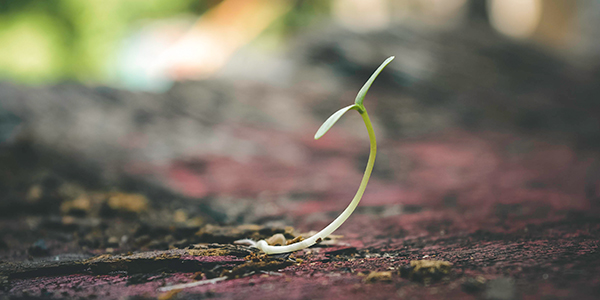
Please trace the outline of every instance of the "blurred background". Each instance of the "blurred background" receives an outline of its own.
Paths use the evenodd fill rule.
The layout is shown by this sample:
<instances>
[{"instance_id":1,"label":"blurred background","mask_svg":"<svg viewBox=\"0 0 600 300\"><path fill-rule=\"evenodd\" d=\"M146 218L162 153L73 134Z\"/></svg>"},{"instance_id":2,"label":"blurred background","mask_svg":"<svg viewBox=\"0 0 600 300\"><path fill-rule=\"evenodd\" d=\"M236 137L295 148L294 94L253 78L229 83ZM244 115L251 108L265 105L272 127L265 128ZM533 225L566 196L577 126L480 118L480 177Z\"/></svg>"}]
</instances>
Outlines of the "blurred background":
<instances>
[{"instance_id":1,"label":"blurred background","mask_svg":"<svg viewBox=\"0 0 600 300\"><path fill-rule=\"evenodd\" d=\"M165 86L150 80L165 80L198 79L229 75L228 69L248 70L247 66L240 66L249 56L256 60L260 57L269 61L300 59L291 54L291 43L309 32L317 33L333 27L356 34L356 38L386 31L398 34L408 27L412 28L415 34L468 31L478 27L491 27L490 35L498 35L519 44L525 44L583 66L596 61L599 46L594 42L598 36L598 5L595 1L527 0L519 1L417 0L337 1L221 1L217 0L87 1L66 0L48 2L28 0L24 1L1 1L0 8L2 16L0 41L3 45L0 64L0 74L5 80L32 85L70 81L135 89L164 90ZM354 50L365 62L370 59L368 53L360 55L361 50ZM252 70L268 78L264 70ZM402 54L406 60L417 60ZM402 40L398 37L394 44L399 44Z\"/></svg>"},{"instance_id":2,"label":"blurred background","mask_svg":"<svg viewBox=\"0 0 600 300\"><path fill-rule=\"evenodd\" d=\"M374 235L351 234L366 228L389 237L471 231L486 225L519 226L522 217L548 219L570 210L598 208L600 170L597 158L600 136L600 2L592 0L133 0L0 0L0 213L8 223L15 216L28 216L19 236L7 230L0 245L28 245L40 237L29 230L54 225L69 234L53 238L91 249L148 247L167 248L180 240L198 241L172 233L171 225L198 229L207 224L231 224L293 225L303 230L320 229L348 204L357 187L368 156L367 137L359 116L348 116L320 141L312 141L315 130L331 113L352 102L358 90L384 58L397 56L376 81L365 101L379 138L380 150L373 178L353 224L343 226L341 233L373 243ZM125 226L106 221L119 216ZM141 239L154 230L153 239ZM415 218L436 225L416 223Z\"/></svg>"}]
</instances>

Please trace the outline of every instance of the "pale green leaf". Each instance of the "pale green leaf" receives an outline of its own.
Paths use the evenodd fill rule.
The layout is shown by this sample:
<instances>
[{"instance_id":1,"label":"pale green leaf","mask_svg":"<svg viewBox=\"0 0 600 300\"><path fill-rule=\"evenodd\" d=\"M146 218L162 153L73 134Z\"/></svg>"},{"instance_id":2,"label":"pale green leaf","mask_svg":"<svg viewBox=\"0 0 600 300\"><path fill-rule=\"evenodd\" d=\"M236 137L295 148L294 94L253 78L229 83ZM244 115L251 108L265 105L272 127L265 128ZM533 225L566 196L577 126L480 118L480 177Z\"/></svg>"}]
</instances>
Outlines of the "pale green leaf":
<instances>
[{"instance_id":1,"label":"pale green leaf","mask_svg":"<svg viewBox=\"0 0 600 300\"><path fill-rule=\"evenodd\" d=\"M346 113L348 111L356 107L355 103L352 105L348 106L341 109L336 112L327 119L321 126L316 133L314 137L315 139L319 139L340 119L342 115Z\"/></svg>"},{"instance_id":2,"label":"pale green leaf","mask_svg":"<svg viewBox=\"0 0 600 300\"><path fill-rule=\"evenodd\" d=\"M355 104L358 105L362 106L363 105L363 101L366 95L366 94L374 81L381 72L395 57L391 56L382 63L379 67L371 76L368 80L363 86L358 93L355 100Z\"/></svg>"}]
</instances>

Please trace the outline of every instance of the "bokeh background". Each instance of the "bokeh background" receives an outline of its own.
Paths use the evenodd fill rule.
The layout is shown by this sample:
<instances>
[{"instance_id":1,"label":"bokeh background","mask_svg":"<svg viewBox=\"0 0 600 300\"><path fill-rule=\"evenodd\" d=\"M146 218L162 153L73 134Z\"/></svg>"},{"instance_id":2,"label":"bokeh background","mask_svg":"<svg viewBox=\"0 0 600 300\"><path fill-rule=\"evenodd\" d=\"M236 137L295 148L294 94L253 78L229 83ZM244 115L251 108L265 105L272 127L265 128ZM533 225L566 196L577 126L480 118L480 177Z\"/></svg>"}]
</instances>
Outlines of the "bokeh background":
<instances>
[{"instance_id":1,"label":"bokeh background","mask_svg":"<svg viewBox=\"0 0 600 300\"><path fill-rule=\"evenodd\" d=\"M598 5L592 1L529 0L525 1L474 1L462 0L440 1L429 0L367 1L354 0L348 1L220 1L216 0L144 1L29 1L2 1L0 8L2 16L2 60L0 66L2 77L7 80L35 85L73 81L99 85L121 86L127 88L158 89L138 82L149 73L170 79L213 77L223 73L226 65L236 64L230 60L254 54L272 60L283 55L287 61L292 59L290 43L308 32L318 32L333 26L358 34L381 32L396 26L409 27L421 34L459 32L477 27L491 27L490 34L505 37L516 43L528 45L583 66L597 60Z\"/></svg>"},{"instance_id":2,"label":"bokeh background","mask_svg":"<svg viewBox=\"0 0 600 300\"><path fill-rule=\"evenodd\" d=\"M380 154L365 206L376 207L376 215L401 214L405 206L457 202L466 208L475 203L496 207L496 189L531 193L541 187L580 198L556 200L557 208L586 208L596 202L598 170L595 154L600 143L599 24L600 5L593 1L469 1L465 0L289 1L239 0L213 1L186 0L176 1L2 1L0 5L0 86L1 144L5 152L3 168L6 213L50 210L63 215L71 214L67 202L85 196L83 216L94 206L89 190L139 192L170 208L163 196L152 195L157 189L197 201L192 214L205 212L220 223L277 222L291 226L322 210L333 216L353 193L367 156L367 137L356 115L341 123L322 141L311 141L312 134L329 114L350 102L371 72L388 56L396 55L394 63L380 76L365 102L372 112L380 143ZM59 194L63 182L74 182L76 192ZM317 229L327 216L308 221L310 229ZM45 189L57 194L47 199Z\"/></svg>"},{"instance_id":3,"label":"bokeh background","mask_svg":"<svg viewBox=\"0 0 600 300\"><path fill-rule=\"evenodd\" d=\"M381 137L395 141L401 138L421 138L455 129L517 133L595 149L599 143L598 73L600 5L592 1L479 1L389 0L367 1L206 1L192 0L170 1L29 1L2 1L0 5L0 69L2 105L0 138L5 145L26 139L47 148L92 162L116 176L126 169L152 174L158 169L171 168L173 161L192 159L210 154L245 158L264 155L290 163L300 159L292 153L303 153L296 147L280 149L232 135L251 128L307 137L329 113L352 99L356 91L381 60L394 54L397 58L380 80L372 102ZM347 134L360 128L361 124L346 124ZM276 144L277 136L266 133L264 138ZM359 134L351 138L365 139Z\"/></svg>"},{"instance_id":4,"label":"bokeh background","mask_svg":"<svg viewBox=\"0 0 600 300\"><path fill-rule=\"evenodd\" d=\"M280 298L292 295L305 299L359 297L432 296L461 299L473 293L487 299L516 299L525 295L593 299L597 292L600 189L600 4L599 0L35 0L0 0L0 291L16 296L47 295L115 299L127 292L133 295L156 295L159 284L190 281L190 274L147 276L138 281L125 273L103 277L86 276L35 278L58 264L76 264L95 255L192 247L198 243L230 244L240 238L266 238L279 231L291 238L323 228L345 208L359 184L369 151L367 134L358 114L348 114L324 137L316 142L312 137L321 123L336 110L352 103L359 88L383 60L392 55L396 57L374 83L364 102L374 123L379 146L375 169L361 205L330 241L299 255L308 262L289 267L282 277L260 276ZM411 285L393 273L393 285L363 285L359 272L396 270L413 259L443 259L454 264L451 278L435 288ZM210 288L223 298L247 299L248 290L265 287L248 274L251 284L223 283ZM69 288L74 278L96 288ZM337 252L339 262L319 250Z\"/></svg>"}]
</instances>

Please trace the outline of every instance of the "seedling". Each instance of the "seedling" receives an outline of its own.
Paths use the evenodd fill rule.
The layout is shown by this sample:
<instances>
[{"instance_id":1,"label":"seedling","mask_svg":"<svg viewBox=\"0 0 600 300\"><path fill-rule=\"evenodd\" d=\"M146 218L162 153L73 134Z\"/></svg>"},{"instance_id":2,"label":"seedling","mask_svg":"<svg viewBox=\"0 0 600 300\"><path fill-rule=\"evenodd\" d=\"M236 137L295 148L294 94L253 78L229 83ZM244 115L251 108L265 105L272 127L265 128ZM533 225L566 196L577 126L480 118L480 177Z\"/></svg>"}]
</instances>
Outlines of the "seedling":
<instances>
[{"instance_id":1,"label":"seedling","mask_svg":"<svg viewBox=\"0 0 600 300\"><path fill-rule=\"evenodd\" d=\"M394 58L393 56L385 60L362 87L356 96L355 103L339 110L329 117L322 125L315 134L314 138L319 139L347 112L354 109L360 113L366 126L370 141L370 152L366 168L361 182L359 188L350 204L334 221L319 232L312 236L299 242L288 245L280 246L273 246L268 244L265 240L261 240L256 243L252 242L253 245L267 254L274 254L291 252L300 250L311 246L322 241L344 223L353 212L359 203L364 193L373 168L376 155L377 148L375 135L366 109L363 104L364 97L374 81L381 72Z\"/></svg>"}]
</instances>

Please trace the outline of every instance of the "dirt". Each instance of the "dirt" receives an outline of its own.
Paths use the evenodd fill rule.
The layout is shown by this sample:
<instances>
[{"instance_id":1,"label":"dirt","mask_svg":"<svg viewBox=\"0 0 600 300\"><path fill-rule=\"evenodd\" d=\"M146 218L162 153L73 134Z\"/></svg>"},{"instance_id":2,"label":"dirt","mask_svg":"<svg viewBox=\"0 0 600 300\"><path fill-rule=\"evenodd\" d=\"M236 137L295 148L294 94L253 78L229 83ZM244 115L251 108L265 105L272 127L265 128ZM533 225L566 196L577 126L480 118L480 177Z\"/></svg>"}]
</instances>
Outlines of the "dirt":
<instances>
[{"instance_id":1,"label":"dirt","mask_svg":"<svg viewBox=\"0 0 600 300\"><path fill-rule=\"evenodd\" d=\"M414 154L414 166L407 177L416 185L399 190L387 180L375 177L361 207L338 232L340 236L291 255L265 256L250 248L232 245L233 241L244 238L261 239L280 234L289 241L300 236L297 229L268 225L217 225L206 212L188 213L186 218L176 217L176 211L165 210L149 193L146 209L105 212L107 197L82 187L80 193L90 194L90 205L68 205L86 209L61 209L71 199L79 200L80 194L49 201L50 213L19 211L20 218L2 218L3 261L0 265L3 294L11 297L70 298L75 297L113 299L148 297L240 299L309 298L387 298L408 297L462 299L468 298L507 299L554 297L563 298L594 299L600 294L600 259L598 248L600 237L600 221L596 199L585 192L585 181L587 168L580 164L586 157L558 156L566 148L543 143L524 154L506 156L506 143L512 140L464 135L444 142L421 141L404 143L400 147L408 155ZM281 212L293 218L296 228L317 229L326 224L344 204L343 198L329 216L316 218L311 206L302 202ZM227 276L226 280L169 293L157 292L159 287L220 277ZM471 158L440 165L428 151L455 151L461 148ZM482 177L477 167L486 150L494 153L497 169ZM460 183L445 182L444 172L454 172L459 167L463 177ZM57 193L64 184L76 185L70 178L54 183L55 190L46 187L41 195ZM321 203L336 202L336 192ZM202 218L202 226L184 220ZM465 143L487 148L462 148ZM406 205L398 207L393 199L399 199ZM195 206L196 200L181 200ZM129 190L120 194L136 194ZM554 168L560 172L548 172Z\"/></svg>"}]
</instances>

